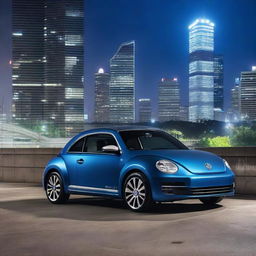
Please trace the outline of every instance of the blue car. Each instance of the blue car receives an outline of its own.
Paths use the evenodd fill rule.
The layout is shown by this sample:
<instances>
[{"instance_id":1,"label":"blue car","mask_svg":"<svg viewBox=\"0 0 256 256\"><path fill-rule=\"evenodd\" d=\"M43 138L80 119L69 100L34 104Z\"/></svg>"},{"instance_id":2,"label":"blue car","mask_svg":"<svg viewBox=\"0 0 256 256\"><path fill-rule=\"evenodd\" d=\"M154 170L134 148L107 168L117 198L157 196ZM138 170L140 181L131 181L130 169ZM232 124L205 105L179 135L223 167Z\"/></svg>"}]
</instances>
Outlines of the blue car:
<instances>
[{"instance_id":1,"label":"blue car","mask_svg":"<svg viewBox=\"0 0 256 256\"><path fill-rule=\"evenodd\" d=\"M164 202L195 198L199 199L205 204L212 205L217 203L224 197L234 195L234 175L228 163L223 159L209 152L188 149L185 145L164 131L157 129L128 129L123 128L119 129L95 129L82 132L70 140L60 153L47 164L43 174L43 184L47 197L51 203L57 204L66 202L71 194L82 194L108 196L123 199L128 208L134 211L142 211L148 208L155 202Z\"/></svg>"}]
</instances>

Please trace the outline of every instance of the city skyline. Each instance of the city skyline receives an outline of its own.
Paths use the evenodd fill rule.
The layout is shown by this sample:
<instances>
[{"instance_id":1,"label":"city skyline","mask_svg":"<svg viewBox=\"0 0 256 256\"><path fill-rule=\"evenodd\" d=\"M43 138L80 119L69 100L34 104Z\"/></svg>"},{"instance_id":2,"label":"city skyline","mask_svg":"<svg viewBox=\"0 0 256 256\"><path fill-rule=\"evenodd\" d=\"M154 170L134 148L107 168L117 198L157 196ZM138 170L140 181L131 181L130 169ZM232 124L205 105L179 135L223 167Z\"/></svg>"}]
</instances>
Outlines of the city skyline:
<instances>
[{"instance_id":1,"label":"city skyline","mask_svg":"<svg viewBox=\"0 0 256 256\"><path fill-rule=\"evenodd\" d=\"M242 24L239 24L228 15L227 20L223 16L224 11L217 15L215 11L219 5L210 0L207 7L205 1L196 1L189 12L185 7L179 20L175 19L175 15L167 18L164 6L169 8L169 12L174 14L174 6L180 6L187 7L192 5L184 1L180 1L174 4L168 3L163 4L163 1L158 1L162 4L152 3L147 4L144 0L136 4L134 1L130 1L124 17L127 18L120 23L124 29L126 33L124 33L118 29L118 22L113 23L113 19L120 20L125 8L128 4L127 2L119 3L110 0L108 3L111 8L111 12L106 6L104 1L87 1L86 10L90 15L86 19L87 28L88 30L85 44L88 45L88 52L86 58L87 67L86 76L86 86L88 90L88 101L87 105L92 105L90 101L93 83L91 78L99 66L107 67L106 61L114 53L114 48L124 41L135 39L136 41L138 56L137 85L136 97L150 97L155 110L156 101L155 95L157 83L161 77L177 76L181 82L182 88L182 103L186 102L183 95L187 95L187 88L186 73L188 69L188 61L183 49L189 49L184 39L187 37L186 32L187 27L194 19L190 17L196 18L202 16L209 18L216 24L217 47L217 52L223 53L225 61L225 72L228 76L225 75L225 100L227 105L227 97L233 85L234 77L239 76L240 72L248 70L253 64L255 58L255 54L251 45L255 42L254 36L248 41L248 32L253 23L249 23L241 29ZM235 34L233 28L236 28L236 33L243 32L246 36L238 37L229 44L229 50L233 50L236 44L243 39L247 44L243 51L231 52L239 61L236 67L231 69L230 65L231 61L230 54L226 49L223 51L225 39L228 34L232 38ZM238 1L232 4L234 11L244 12L249 10L248 16L250 16L252 8L254 5L252 1L242 2ZM163 18L161 17L155 26L158 30L153 29L151 20L146 18L147 14L153 12L154 9L158 18L162 10ZM154 63L158 64L153 73L150 70L145 53L151 53ZM132 15L135 5L138 6L138 12L143 14L140 20ZM99 47L97 41L102 42L102 40L94 40L96 37L105 39L104 47ZM145 24L149 25L146 31L141 29L140 21L144 21ZM97 4L101 4L101 9L96 12L90 12ZM232 3L226 0L223 4L224 9L229 7ZM116 33L110 33L106 39L106 34L111 26ZM103 26L103 18L109 17L113 17ZM149 45L157 40L158 44L150 50ZM156 38L151 38L148 42L148 35L152 35L153 30ZM147 88L146 95L141 94L144 88ZM164 43L167 51L160 50ZM160 32L165 37L165 41L161 40ZM136 28L131 22L131 18L135 20ZM147 40L146 46L141 44ZM87 110L91 111L91 107L87 106ZM140 72L142 65L145 70ZM94 29L92 34L92 28L103 28L101 29ZM219 33L225 29L226 33ZM178 52L170 55L172 51ZM250 53L250 57L248 61L248 53ZM117 15L116 10L121 12ZM183 63L181 68L181 57ZM100 54L100 61L97 60ZM175 39L171 43L170 39ZM145 58L140 58L142 54ZM182 40L183 45L179 44ZM161 51L165 52L164 56ZM237 57L242 54L241 58ZM104 12L105 8L108 12ZM227 41L231 42L231 38ZM95 44L89 43L93 41ZM93 59L89 56L93 55ZM93 73L89 71L93 69ZM228 31L227 27L231 28ZM6 81L6 78L2 80ZM204 8L199 7L200 5Z\"/></svg>"}]
</instances>

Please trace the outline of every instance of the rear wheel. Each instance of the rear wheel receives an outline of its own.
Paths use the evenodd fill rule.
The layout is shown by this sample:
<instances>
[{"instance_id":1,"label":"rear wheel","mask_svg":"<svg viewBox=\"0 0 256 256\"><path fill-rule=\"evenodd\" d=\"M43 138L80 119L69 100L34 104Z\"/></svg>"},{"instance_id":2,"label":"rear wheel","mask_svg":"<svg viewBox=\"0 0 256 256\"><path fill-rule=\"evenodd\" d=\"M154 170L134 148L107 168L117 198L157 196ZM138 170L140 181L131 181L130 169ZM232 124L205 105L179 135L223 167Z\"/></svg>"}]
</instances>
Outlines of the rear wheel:
<instances>
[{"instance_id":1,"label":"rear wheel","mask_svg":"<svg viewBox=\"0 0 256 256\"><path fill-rule=\"evenodd\" d=\"M46 194L49 201L54 204L58 204L65 203L69 198L69 194L65 193L65 192L62 179L59 173L57 172L52 172L47 176L46 181Z\"/></svg>"},{"instance_id":2,"label":"rear wheel","mask_svg":"<svg viewBox=\"0 0 256 256\"><path fill-rule=\"evenodd\" d=\"M152 199L150 187L148 182L146 178L143 174L136 172L137 173L133 173L127 177L124 184L123 193L125 202L128 208L134 211L143 211L151 207L153 202Z\"/></svg>"},{"instance_id":3,"label":"rear wheel","mask_svg":"<svg viewBox=\"0 0 256 256\"><path fill-rule=\"evenodd\" d=\"M203 204L207 205L211 206L209 205L214 205L220 202L220 200L221 202L223 198L221 197L210 197L208 198L201 198L200 200Z\"/></svg>"}]
</instances>

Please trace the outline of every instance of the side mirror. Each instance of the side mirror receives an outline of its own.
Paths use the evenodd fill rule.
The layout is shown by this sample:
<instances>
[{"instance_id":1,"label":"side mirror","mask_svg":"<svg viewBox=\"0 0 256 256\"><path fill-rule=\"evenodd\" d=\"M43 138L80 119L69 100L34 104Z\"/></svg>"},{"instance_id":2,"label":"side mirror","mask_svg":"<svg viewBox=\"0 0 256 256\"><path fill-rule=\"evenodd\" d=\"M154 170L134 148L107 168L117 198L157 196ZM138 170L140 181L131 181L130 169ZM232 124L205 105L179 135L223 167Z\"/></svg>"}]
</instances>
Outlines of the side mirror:
<instances>
[{"instance_id":1,"label":"side mirror","mask_svg":"<svg viewBox=\"0 0 256 256\"><path fill-rule=\"evenodd\" d=\"M102 147L102 151L108 153L119 153L120 152L119 148L115 145L109 145Z\"/></svg>"}]
</instances>

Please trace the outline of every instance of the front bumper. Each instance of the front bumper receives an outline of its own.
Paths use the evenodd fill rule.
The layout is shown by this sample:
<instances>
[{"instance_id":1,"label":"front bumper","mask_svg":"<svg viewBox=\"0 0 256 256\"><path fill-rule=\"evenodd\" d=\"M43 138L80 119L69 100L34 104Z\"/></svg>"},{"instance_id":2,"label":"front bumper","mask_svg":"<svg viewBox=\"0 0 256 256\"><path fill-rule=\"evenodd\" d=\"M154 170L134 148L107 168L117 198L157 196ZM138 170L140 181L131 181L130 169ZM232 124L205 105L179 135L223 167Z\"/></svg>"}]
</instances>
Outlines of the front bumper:
<instances>
[{"instance_id":1,"label":"front bumper","mask_svg":"<svg viewBox=\"0 0 256 256\"><path fill-rule=\"evenodd\" d=\"M152 188L152 196L154 201L172 201L192 198L215 197L220 197L233 196L235 191L234 180L234 175L231 173L228 174L227 173L223 174L213 175L203 175L185 176L159 177L154 179L151 184Z\"/></svg>"}]
</instances>

